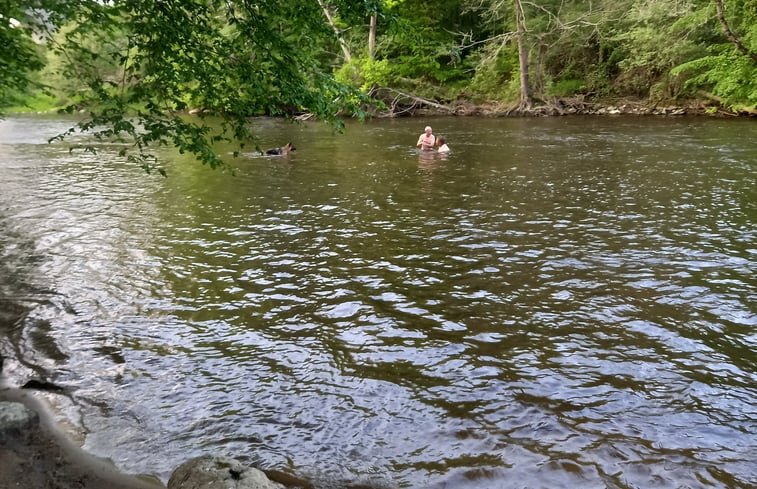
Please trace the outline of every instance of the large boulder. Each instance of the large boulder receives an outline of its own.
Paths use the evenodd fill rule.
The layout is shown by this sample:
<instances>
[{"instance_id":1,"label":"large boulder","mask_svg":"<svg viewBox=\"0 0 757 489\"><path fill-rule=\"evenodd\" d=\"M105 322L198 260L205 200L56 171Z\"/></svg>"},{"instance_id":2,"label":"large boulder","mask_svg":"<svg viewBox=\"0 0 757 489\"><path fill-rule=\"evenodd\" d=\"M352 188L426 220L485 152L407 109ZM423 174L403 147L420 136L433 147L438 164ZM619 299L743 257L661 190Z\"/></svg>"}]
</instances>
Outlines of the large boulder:
<instances>
[{"instance_id":1,"label":"large boulder","mask_svg":"<svg viewBox=\"0 0 757 489\"><path fill-rule=\"evenodd\" d=\"M15 402L0 402L0 440L13 437L16 437L25 433L39 424L39 417L37 413L21 403Z\"/></svg>"},{"instance_id":2,"label":"large boulder","mask_svg":"<svg viewBox=\"0 0 757 489\"><path fill-rule=\"evenodd\" d=\"M260 470L244 465L238 461L230 458L211 456L203 456L188 461L179 466L172 474L167 485L167 489L282 489L286 487L272 481Z\"/></svg>"}]
</instances>

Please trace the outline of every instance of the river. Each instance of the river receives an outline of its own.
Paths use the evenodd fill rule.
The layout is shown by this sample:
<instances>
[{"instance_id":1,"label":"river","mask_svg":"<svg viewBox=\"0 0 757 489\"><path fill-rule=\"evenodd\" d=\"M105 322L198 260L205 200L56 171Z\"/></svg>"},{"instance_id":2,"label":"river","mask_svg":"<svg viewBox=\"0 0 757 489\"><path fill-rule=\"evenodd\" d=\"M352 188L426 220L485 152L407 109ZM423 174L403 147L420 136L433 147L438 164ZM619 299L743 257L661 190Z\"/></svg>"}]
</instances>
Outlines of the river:
<instances>
[{"instance_id":1,"label":"river","mask_svg":"<svg viewBox=\"0 0 757 489\"><path fill-rule=\"evenodd\" d=\"M60 413L78 428L85 450L111 459L126 472L153 474L166 480L172 469L193 455L224 454L310 480L319 488L362 486L381 488L736 488L757 486L757 282L757 123L746 119L621 117L578 117L527 119L444 118L386 120L350 124L342 135L319 123L292 124L267 118L252 121L262 147L293 142L298 151L288 157L261 157L248 148L232 162L236 174L210 170L181 155L164 153L168 178L146 174L117 156L117 145L102 145L97 155L69 151L67 144L47 144L47 139L67 129L72 120L56 116L15 116L0 122L0 349L7 358L6 380L43 377L67 389ZM413 145L427 123L446 136L452 151L446 158L419 156Z\"/></svg>"}]
</instances>

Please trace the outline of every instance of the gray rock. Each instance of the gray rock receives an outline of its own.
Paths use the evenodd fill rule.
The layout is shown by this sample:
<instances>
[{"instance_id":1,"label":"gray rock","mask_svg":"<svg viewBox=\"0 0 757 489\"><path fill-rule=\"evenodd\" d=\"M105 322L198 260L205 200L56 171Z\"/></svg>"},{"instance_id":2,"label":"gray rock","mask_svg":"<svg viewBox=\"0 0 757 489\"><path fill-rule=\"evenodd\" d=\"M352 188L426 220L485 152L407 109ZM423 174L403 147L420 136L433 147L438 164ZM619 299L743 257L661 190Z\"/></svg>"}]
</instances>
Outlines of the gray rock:
<instances>
[{"instance_id":1,"label":"gray rock","mask_svg":"<svg viewBox=\"0 0 757 489\"><path fill-rule=\"evenodd\" d=\"M8 437L14 437L22 434L31 428L36 427L39 423L39 418L38 414L21 403L15 402L0 402L0 439Z\"/></svg>"},{"instance_id":2,"label":"gray rock","mask_svg":"<svg viewBox=\"0 0 757 489\"><path fill-rule=\"evenodd\" d=\"M272 481L260 470L244 465L238 461L230 458L211 456L203 456L188 461L179 466L172 474L167 485L167 489L282 489L286 487Z\"/></svg>"}]
</instances>

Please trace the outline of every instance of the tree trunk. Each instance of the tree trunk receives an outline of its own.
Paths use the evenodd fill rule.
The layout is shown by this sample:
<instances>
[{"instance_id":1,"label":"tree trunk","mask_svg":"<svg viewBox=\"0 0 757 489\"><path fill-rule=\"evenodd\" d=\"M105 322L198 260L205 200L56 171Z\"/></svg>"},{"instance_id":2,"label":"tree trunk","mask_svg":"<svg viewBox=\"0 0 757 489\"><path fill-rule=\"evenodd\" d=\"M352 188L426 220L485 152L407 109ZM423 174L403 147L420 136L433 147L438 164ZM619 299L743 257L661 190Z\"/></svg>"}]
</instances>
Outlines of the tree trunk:
<instances>
[{"instance_id":1,"label":"tree trunk","mask_svg":"<svg viewBox=\"0 0 757 489\"><path fill-rule=\"evenodd\" d=\"M516 29L519 58L520 76L520 99L518 108L521 110L526 110L531 108L532 104L529 86L528 71L529 71L528 58L528 51L525 42L525 21L521 1L519 0L514 0L514 4L516 17Z\"/></svg>"},{"instance_id":2,"label":"tree trunk","mask_svg":"<svg viewBox=\"0 0 757 489\"><path fill-rule=\"evenodd\" d=\"M349 63L351 60L351 55L348 48L346 43L343 38L338 28L335 23L330 11L329 12L328 8L322 0L317 0L324 13L327 19L329 25L335 33L337 40L343 52L345 63Z\"/></svg>"},{"instance_id":3,"label":"tree trunk","mask_svg":"<svg viewBox=\"0 0 757 489\"><path fill-rule=\"evenodd\" d=\"M757 63L757 53L750 51L731 30L725 18L723 0L716 0L717 16L727 39L733 43L739 51L746 55L751 57Z\"/></svg>"},{"instance_id":4,"label":"tree trunk","mask_svg":"<svg viewBox=\"0 0 757 489\"><path fill-rule=\"evenodd\" d=\"M375 45L376 33L377 15L374 11L370 18L370 23L368 43L368 56L370 60L373 60L375 55Z\"/></svg>"}]
</instances>

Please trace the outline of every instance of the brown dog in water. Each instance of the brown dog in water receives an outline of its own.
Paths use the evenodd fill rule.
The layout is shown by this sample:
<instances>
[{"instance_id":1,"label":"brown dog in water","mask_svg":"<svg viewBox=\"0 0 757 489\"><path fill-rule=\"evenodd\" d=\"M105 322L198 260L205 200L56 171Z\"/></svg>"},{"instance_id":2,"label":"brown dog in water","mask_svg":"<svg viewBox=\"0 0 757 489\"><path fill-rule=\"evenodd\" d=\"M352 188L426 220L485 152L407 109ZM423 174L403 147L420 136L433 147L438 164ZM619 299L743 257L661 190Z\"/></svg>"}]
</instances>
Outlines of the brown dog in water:
<instances>
[{"instance_id":1,"label":"brown dog in water","mask_svg":"<svg viewBox=\"0 0 757 489\"><path fill-rule=\"evenodd\" d=\"M286 155L293 151L297 149L289 141L285 146L276 148L269 149L265 151L265 155Z\"/></svg>"}]
</instances>

